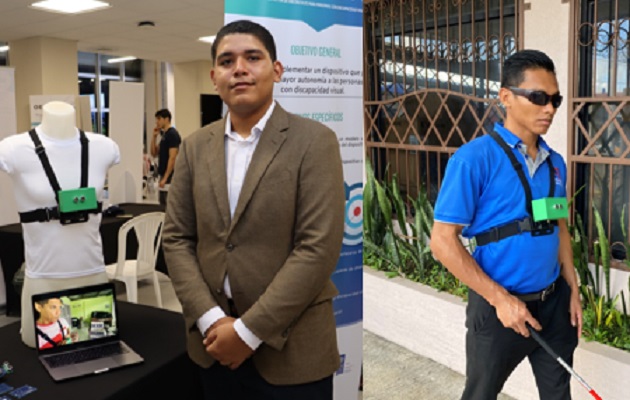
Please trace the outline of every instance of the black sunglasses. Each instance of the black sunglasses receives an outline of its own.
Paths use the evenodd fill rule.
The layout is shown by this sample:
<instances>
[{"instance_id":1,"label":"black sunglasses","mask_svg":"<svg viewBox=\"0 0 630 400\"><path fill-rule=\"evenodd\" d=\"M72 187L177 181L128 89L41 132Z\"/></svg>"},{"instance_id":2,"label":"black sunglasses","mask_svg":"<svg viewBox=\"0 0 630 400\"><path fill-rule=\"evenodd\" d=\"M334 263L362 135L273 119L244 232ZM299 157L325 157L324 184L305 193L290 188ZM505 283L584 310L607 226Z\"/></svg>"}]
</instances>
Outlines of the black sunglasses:
<instances>
[{"instance_id":1,"label":"black sunglasses","mask_svg":"<svg viewBox=\"0 0 630 400\"><path fill-rule=\"evenodd\" d=\"M532 103L536 105L543 106L547 105L550 101L554 108L559 108L562 102L563 98L559 93L552 95L548 95L545 91L526 89L514 87L509 87L509 90L515 94L526 98Z\"/></svg>"}]
</instances>

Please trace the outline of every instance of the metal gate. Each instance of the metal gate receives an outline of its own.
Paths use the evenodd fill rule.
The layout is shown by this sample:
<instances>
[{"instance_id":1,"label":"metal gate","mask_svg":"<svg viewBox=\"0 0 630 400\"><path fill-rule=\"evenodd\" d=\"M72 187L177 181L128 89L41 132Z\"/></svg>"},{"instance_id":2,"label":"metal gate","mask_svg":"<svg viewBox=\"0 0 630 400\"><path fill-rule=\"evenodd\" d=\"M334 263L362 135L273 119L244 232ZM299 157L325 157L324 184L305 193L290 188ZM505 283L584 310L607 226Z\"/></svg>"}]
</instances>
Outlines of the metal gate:
<instances>
[{"instance_id":1,"label":"metal gate","mask_svg":"<svg viewBox=\"0 0 630 400\"><path fill-rule=\"evenodd\" d=\"M379 178L389 179L396 174L402 192L415 197L423 187L431 200L435 200L448 158L463 144L490 131L495 121L503 120L504 114L497 101L503 60L520 48L522 4L520 0L377 0L364 3L365 65L365 141L367 153Z\"/></svg>"},{"instance_id":2,"label":"metal gate","mask_svg":"<svg viewBox=\"0 0 630 400\"><path fill-rule=\"evenodd\" d=\"M591 244L596 234L593 213L593 206L600 212L611 243L624 241L624 227L627 236L630 223L628 207L630 200L630 0L581 0L572 3L573 21L571 59L575 60L570 82L574 82L569 100L570 126L568 163L571 173L571 183L573 192L585 185L585 190L576 198L576 210L584 219ZM613 258L624 258L625 252L618 242L613 249Z\"/></svg>"}]
</instances>

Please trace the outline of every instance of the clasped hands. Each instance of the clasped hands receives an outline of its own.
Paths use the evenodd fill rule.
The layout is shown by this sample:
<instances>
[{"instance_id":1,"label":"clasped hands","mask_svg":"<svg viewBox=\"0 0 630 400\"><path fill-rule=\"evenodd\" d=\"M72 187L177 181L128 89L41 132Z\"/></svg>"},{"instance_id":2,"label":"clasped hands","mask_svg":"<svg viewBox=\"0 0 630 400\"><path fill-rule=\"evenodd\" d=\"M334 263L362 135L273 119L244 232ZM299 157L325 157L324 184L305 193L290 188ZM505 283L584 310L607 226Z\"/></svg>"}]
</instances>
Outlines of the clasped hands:
<instances>
[{"instance_id":1,"label":"clasped hands","mask_svg":"<svg viewBox=\"0 0 630 400\"><path fill-rule=\"evenodd\" d=\"M243 362L253 354L253 350L242 340L234 328L235 318L226 316L218 320L209 328L203 341L206 352L222 365L234 370L238 368Z\"/></svg>"}]
</instances>

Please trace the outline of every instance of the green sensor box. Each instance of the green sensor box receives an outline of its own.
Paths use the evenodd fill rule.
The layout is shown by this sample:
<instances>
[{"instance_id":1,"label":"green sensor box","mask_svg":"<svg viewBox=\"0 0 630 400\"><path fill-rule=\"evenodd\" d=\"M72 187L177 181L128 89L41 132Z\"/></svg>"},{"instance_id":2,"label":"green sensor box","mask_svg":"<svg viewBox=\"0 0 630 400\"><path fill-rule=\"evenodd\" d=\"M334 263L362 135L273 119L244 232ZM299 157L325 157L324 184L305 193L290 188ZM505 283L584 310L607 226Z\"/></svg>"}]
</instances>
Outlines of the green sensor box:
<instances>
[{"instance_id":1,"label":"green sensor box","mask_svg":"<svg viewBox=\"0 0 630 400\"><path fill-rule=\"evenodd\" d=\"M531 201L534 221L537 222L547 220L555 220L564 218L568 218L568 208L567 199L564 197L547 197Z\"/></svg>"},{"instance_id":2,"label":"green sensor box","mask_svg":"<svg viewBox=\"0 0 630 400\"><path fill-rule=\"evenodd\" d=\"M66 213L80 211L88 211L97 209L98 205L97 203L96 190L92 186L87 188L82 188L66 190L62 190L58 192L59 204L59 212Z\"/></svg>"}]
</instances>

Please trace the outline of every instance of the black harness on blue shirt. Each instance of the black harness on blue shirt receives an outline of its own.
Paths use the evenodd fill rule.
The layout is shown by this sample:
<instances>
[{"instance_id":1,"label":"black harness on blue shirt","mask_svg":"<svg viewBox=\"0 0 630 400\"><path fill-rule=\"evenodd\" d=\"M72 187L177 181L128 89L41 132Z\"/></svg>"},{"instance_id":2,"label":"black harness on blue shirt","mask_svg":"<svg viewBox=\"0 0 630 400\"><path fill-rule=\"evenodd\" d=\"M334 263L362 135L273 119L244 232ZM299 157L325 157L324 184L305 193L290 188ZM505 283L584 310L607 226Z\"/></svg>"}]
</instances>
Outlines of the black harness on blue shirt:
<instances>
[{"instance_id":1,"label":"black harness on blue shirt","mask_svg":"<svg viewBox=\"0 0 630 400\"><path fill-rule=\"evenodd\" d=\"M528 181L524 173L522 165L517 159L508 145L495 131L491 131L489 134L498 144L510 160L512 166L517 174L525 192L526 202L526 208L528 216L523 219L514 221L501 226L492 228L489 230L476 236L475 239L478 246L486 245L493 242L497 242L508 237L526 232L530 232L532 236L540 236L552 234L557 223L557 220L548 220L536 222L533 220L532 203L533 197ZM551 159L551 154L546 160L549 171L549 198L554 196L555 183L554 168Z\"/></svg>"}]
</instances>

